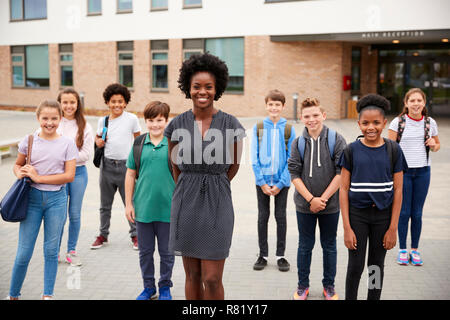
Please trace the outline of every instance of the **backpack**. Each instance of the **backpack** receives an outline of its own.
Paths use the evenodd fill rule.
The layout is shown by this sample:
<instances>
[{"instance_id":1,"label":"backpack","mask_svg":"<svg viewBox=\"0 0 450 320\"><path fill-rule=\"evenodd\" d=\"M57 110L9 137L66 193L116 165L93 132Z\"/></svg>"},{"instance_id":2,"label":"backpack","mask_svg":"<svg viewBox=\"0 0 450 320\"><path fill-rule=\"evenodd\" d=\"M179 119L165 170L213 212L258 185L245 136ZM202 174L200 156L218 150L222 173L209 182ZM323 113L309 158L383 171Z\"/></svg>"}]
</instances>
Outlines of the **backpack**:
<instances>
[{"instance_id":1,"label":"backpack","mask_svg":"<svg viewBox=\"0 0 450 320\"><path fill-rule=\"evenodd\" d=\"M396 161L398 157L399 147L397 143L392 140L385 138L383 138L386 145L387 151L389 158L391 166L391 171L392 177L393 179L395 162ZM350 168L350 172L352 172L353 164L353 158L352 147L351 147L354 142L350 144L345 148L343 153L345 158L346 163L348 163ZM357 136L357 141L358 139L363 136Z\"/></svg>"},{"instance_id":2,"label":"backpack","mask_svg":"<svg viewBox=\"0 0 450 320\"><path fill-rule=\"evenodd\" d=\"M140 161L144 143L147 135L147 133L140 135L134 140L133 147L133 154L135 163L136 171L136 180L138 179L139 175L140 165ZM173 178L173 172L172 165L170 159L170 157L168 157L168 166L172 176Z\"/></svg>"},{"instance_id":3,"label":"backpack","mask_svg":"<svg viewBox=\"0 0 450 320\"><path fill-rule=\"evenodd\" d=\"M400 142L406 123L406 118L404 114L400 116L399 117L397 135L397 143L401 143ZM424 116L424 142L426 142L430 137L430 118L426 116ZM429 146L425 146L426 150L427 162L429 157L430 148Z\"/></svg>"},{"instance_id":4,"label":"backpack","mask_svg":"<svg viewBox=\"0 0 450 320\"><path fill-rule=\"evenodd\" d=\"M288 143L291 135L291 131L292 127L290 124L286 123L284 133L284 138L286 151L288 151ZM263 133L264 128L264 124L263 121L259 121L258 123L257 121L257 130L256 132L257 134L259 146L261 144Z\"/></svg>"},{"instance_id":5,"label":"backpack","mask_svg":"<svg viewBox=\"0 0 450 320\"><path fill-rule=\"evenodd\" d=\"M327 138L330 155L331 159L334 160L334 151L336 140L337 132L329 128L328 129L328 133ZM302 161L303 163L305 147L306 143L306 139L302 136L298 138L298 145L297 145L300 155Z\"/></svg>"}]
</instances>

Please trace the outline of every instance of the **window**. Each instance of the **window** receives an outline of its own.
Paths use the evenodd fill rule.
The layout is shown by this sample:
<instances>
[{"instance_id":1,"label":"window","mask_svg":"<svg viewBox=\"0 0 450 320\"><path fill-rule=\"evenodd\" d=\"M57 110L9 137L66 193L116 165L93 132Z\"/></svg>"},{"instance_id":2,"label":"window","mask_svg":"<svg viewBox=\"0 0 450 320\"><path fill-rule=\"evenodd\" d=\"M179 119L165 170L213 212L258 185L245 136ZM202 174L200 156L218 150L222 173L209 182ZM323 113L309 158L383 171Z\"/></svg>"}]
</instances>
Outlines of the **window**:
<instances>
[{"instance_id":1,"label":"window","mask_svg":"<svg viewBox=\"0 0 450 320\"><path fill-rule=\"evenodd\" d=\"M189 59L192 55L207 52L217 56L224 61L227 65L229 73L229 80L226 92L243 92L244 88L244 38L220 38L216 39L183 39L183 60Z\"/></svg>"},{"instance_id":2,"label":"window","mask_svg":"<svg viewBox=\"0 0 450 320\"><path fill-rule=\"evenodd\" d=\"M202 7L202 1L200 0L184 0L183 3L183 8L197 8Z\"/></svg>"},{"instance_id":3,"label":"window","mask_svg":"<svg viewBox=\"0 0 450 320\"><path fill-rule=\"evenodd\" d=\"M151 0L151 11L166 10L168 9L168 0Z\"/></svg>"},{"instance_id":4,"label":"window","mask_svg":"<svg viewBox=\"0 0 450 320\"><path fill-rule=\"evenodd\" d=\"M101 0L88 0L88 9L87 11L88 15L101 15L102 11L102 4Z\"/></svg>"},{"instance_id":5,"label":"window","mask_svg":"<svg viewBox=\"0 0 450 320\"><path fill-rule=\"evenodd\" d=\"M60 82L61 87L73 86L73 44L60 44L59 47L60 64L61 80L61 84Z\"/></svg>"},{"instance_id":6,"label":"window","mask_svg":"<svg viewBox=\"0 0 450 320\"><path fill-rule=\"evenodd\" d=\"M133 86L133 41L125 41L117 43L118 59L118 65L119 83L127 87L132 88Z\"/></svg>"},{"instance_id":7,"label":"window","mask_svg":"<svg viewBox=\"0 0 450 320\"><path fill-rule=\"evenodd\" d=\"M352 47L352 53L351 74L351 92L352 94L356 94L360 93L360 85L361 63L361 48L359 47Z\"/></svg>"},{"instance_id":8,"label":"window","mask_svg":"<svg viewBox=\"0 0 450 320\"><path fill-rule=\"evenodd\" d=\"M12 81L13 87L49 87L49 66L48 45L32 45L30 46L15 46L11 47L12 65L12 74L13 78Z\"/></svg>"},{"instance_id":9,"label":"window","mask_svg":"<svg viewBox=\"0 0 450 320\"><path fill-rule=\"evenodd\" d=\"M11 21L18 21L40 19L47 19L47 0L10 0L10 17Z\"/></svg>"},{"instance_id":10,"label":"window","mask_svg":"<svg viewBox=\"0 0 450 320\"><path fill-rule=\"evenodd\" d=\"M189 59L192 55L197 54L202 54L204 51L204 39L184 39L183 42L183 60L185 60Z\"/></svg>"},{"instance_id":11,"label":"window","mask_svg":"<svg viewBox=\"0 0 450 320\"><path fill-rule=\"evenodd\" d=\"M150 45L151 49L152 81L151 79L152 87L151 85L152 90L157 91L168 91L168 40L152 40Z\"/></svg>"},{"instance_id":12,"label":"window","mask_svg":"<svg viewBox=\"0 0 450 320\"><path fill-rule=\"evenodd\" d=\"M229 92L243 92L244 88L244 38L223 38L219 39L205 39L205 51L217 56L224 61L227 65L229 73L229 79L226 91Z\"/></svg>"},{"instance_id":13,"label":"window","mask_svg":"<svg viewBox=\"0 0 450 320\"><path fill-rule=\"evenodd\" d=\"M117 12L120 13L128 13L132 12L132 0L117 0Z\"/></svg>"},{"instance_id":14,"label":"window","mask_svg":"<svg viewBox=\"0 0 450 320\"><path fill-rule=\"evenodd\" d=\"M12 64L12 75L13 77L12 82L12 86L15 87L24 87L25 85L25 72L24 74L25 66L25 61L24 48L25 47L22 46L18 47L13 47L11 48Z\"/></svg>"}]
</instances>

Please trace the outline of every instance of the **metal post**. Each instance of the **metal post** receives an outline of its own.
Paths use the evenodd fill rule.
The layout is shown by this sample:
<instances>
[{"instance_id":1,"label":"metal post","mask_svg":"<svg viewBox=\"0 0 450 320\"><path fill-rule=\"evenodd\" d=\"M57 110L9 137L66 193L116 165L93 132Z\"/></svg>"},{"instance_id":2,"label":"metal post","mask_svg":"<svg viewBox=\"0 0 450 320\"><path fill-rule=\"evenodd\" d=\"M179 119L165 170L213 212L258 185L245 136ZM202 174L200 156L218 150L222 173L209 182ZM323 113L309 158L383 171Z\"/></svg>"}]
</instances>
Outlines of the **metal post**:
<instances>
[{"instance_id":1,"label":"metal post","mask_svg":"<svg viewBox=\"0 0 450 320\"><path fill-rule=\"evenodd\" d=\"M296 124L298 122L297 105L298 101L298 97L299 97L298 93L293 93L292 98L293 96L293 118Z\"/></svg>"},{"instance_id":2,"label":"metal post","mask_svg":"<svg viewBox=\"0 0 450 320\"><path fill-rule=\"evenodd\" d=\"M79 94L80 98L81 106L82 104L83 109L85 109L84 106L85 108L84 100L85 94L84 92L80 92Z\"/></svg>"}]
</instances>

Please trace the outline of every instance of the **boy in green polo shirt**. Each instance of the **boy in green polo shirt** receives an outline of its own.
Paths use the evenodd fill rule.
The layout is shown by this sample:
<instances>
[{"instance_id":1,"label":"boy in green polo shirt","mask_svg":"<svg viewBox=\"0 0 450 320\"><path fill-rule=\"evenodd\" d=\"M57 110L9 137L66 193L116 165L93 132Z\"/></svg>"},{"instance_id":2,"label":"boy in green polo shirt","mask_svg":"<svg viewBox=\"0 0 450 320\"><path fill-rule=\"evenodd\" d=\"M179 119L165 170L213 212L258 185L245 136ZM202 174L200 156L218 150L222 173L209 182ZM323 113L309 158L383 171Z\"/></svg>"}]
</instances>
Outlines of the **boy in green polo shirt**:
<instances>
[{"instance_id":1,"label":"boy in green polo shirt","mask_svg":"<svg viewBox=\"0 0 450 320\"><path fill-rule=\"evenodd\" d=\"M144 112L145 123L148 130L143 144L138 172L134 157L134 147L130 153L126 164L127 168L125 183L126 217L131 222L136 222L140 265L144 285L144 289L136 300L148 300L157 298L154 274L154 261L153 256L155 248L155 237L158 242L158 251L160 255L160 279L158 283L160 300L171 300L170 288L172 284L171 278L174 261L174 256L168 251L170 223L171 200L175 184L169 167L168 154L168 140L163 134L168 121L170 108L167 104L157 101L153 101L146 106Z\"/></svg>"}]
</instances>

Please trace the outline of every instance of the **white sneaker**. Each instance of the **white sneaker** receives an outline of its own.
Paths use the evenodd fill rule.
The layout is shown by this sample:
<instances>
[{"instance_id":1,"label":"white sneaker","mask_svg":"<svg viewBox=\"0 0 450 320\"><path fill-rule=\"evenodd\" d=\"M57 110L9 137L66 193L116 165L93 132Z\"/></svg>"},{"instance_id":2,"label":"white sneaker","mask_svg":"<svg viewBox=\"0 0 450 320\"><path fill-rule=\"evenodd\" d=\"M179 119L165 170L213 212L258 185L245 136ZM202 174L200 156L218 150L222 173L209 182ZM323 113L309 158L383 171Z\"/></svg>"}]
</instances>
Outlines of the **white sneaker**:
<instances>
[{"instance_id":1,"label":"white sneaker","mask_svg":"<svg viewBox=\"0 0 450 320\"><path fill-rule=\"evenodd\" d=\"M77 255L75 251L70 251L70 252L66 254L65 262L71 265L72 266L81 266L82 264L79 257Z\"/></svg>"}]
</instances>

